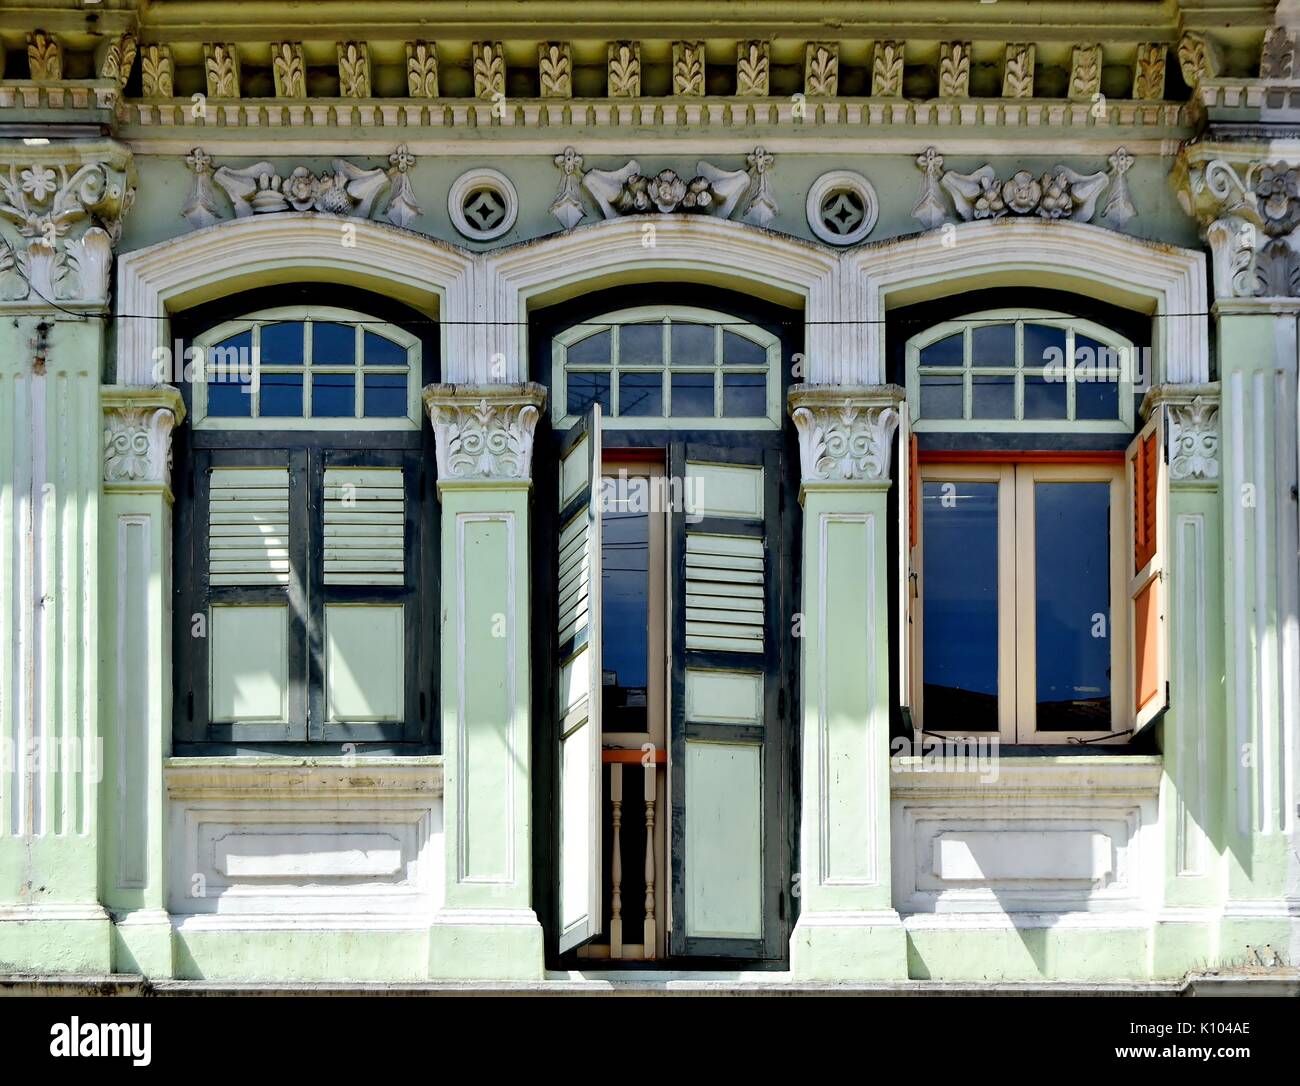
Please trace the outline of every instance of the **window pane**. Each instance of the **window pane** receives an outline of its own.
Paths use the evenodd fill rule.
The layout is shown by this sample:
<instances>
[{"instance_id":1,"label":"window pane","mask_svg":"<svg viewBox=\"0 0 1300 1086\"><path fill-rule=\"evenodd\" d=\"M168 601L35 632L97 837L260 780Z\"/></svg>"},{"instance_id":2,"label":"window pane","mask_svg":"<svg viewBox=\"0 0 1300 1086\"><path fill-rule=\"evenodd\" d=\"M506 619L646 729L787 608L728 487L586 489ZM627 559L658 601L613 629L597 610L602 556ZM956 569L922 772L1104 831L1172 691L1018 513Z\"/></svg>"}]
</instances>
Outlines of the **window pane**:
<instances>
[{"instance_id":1,"label":"window pane","mask_svg":"<svg viewBox=\"0 0 1300 1086\"><path fill-rule=\"evenodd\" d=\"M767 378L765 373L723 373L723 416L728 417L764 417L767 409Z\"/></svg>"},{"instance_id":2,"label":"window pane","mask_svg":"<svg viewBox=\"0 0 1300 1086\"><path fill-rule=\"evenodd\" d=\"M1015 377L1011 375L981 375L977 374L972 376L972 418L1007 419L1014 418Z\"/></svg>"},{"instance_id":3,"label":"window pane","mask_svg":"<svg viewBox=\"0 0 1300 1086\"><path fill-rule=\"evenodd\" d=\"M972 363L976 366L1015 366L1015 324L977 325L972 328Z\"/></svg>"},{"instance_id":4,"label":"window pane","mask_svg":"<svg viewBox=\"0 0 1300 1086\"><path fill-rule=\"evenodd\" d=\"M1113 420L1119 418L1119 384L1112 380L1091 380L1082 382L1076 381L1076 418L1082 420Z\"/></svg>"},{"instance_id":5,"label":"window pane","mask_svg":"<svg viewBox=\"0 0 1300 1086\"><path fill-rule=\"evenodd\" d=\"M260 330L260 360L262 364L279 365L300 365L303 361L303 341L304 325L299 322L281 322L273 324L263 325Z\"/></svg>"},{"instance_id":6,"label":"window pane","mask_svg":"<svg viewBox=\"0 0 1300 1086\"><path fill-rule=\"evenodd\" d=\"M929 730L996 731L998 726L998 556L998 483L926 480L922 486L924 723Z\"/></svg>"},{"instance_id":7,"label":"window pane","mask_svg":"<svg viewBox=\"0 0 1300 1086\"><path fill-rule=\"evenodd\" d=\"M1122 359L1121 352L1086 336L1075 335L1075 347L1076 419L1117 419L1119 415L1119 386Z\"/></svg>"},{"instance_id":8,"label":"window pane","mask_svg":"<svg viewBox=\"0 0 1300 1086\"><path fill-rule=\"evenodd\" d=\"M235 380L207 384L207 412L209 416L220 417L249 417L251 413L251 385Z\"/></svg>"},{"instance_id":9,"label":"window pane","mask_svg":"<svg viewBox=\"0 0 1300 1086\"><path fill-rule=\"evenodd\" d=\"M1041 730L1109 730L1111 726L1110 681L1111 639L1110 589L1109 486L1106 482L1036 483L1035 492L1037 728Z\"/></svg>"},{"instance_id":10,"label":"window pane","mask_svg":"<svg viewBox=\"0 0 1300 1086\"><path fill-rule=\"evenodd\" d=\"M919 357L920 364L924 366L938 365L953 366L962 366L964 362L964 333L958 332L921 349Z\"/></svg>"},{"instance_id":11,"label":"window pane","mask_svg":"<svg viewBox=\"0 0 1300 1086\"><path fill-rule=\"evenodd\" d=\"M715 362L715 326L689 323L675 323L670 326L672 360L673 364L703 364L710 365Z\"/></svg>"},{"instance_id":12,"label":"window pane","mask_svg":"<svg viewBox=\"0 0 1300 1086\"><path fill-rule=\"evenodd\" d=\"M671 378L671 404L673 416L714 416L714 378L712 373L672 373Z\"/></svg>"},{"instance_id":13,"label":"window pane","mask_svg":"<svg viewBox=\"0 0 1300 1086\"><path fill-rule=\"evenodd\" d=\"M318 417L353 417L355 413L355 379L353 373L329 372L318 372L313 374L312 383L312 415Z\"/></svg>"},{"instance_id":14,"label":"window pane","mask_svg":"<svg viewBox=\"0 0 1300 1086\"><path fill-rule=\"evenodd\" d=\"M608 502L602 511L602 729L608 731L645 731L647 727L647 704L649 617L649 513L644 491L646 480L638 476L609 477L609 485L601 489Z\"/></svg>"},{"instance_id":15,"label":"window pane","mask_svg":"<svg viewBox=\"0 0 1300 1086\"><path fill-rule=\"evenodd\" d=\"M724 329L723 336L723 359L725 364L765 365L767 360L767 348L735 332Z\"/></svg>"},{"instance_id":16,"label":"window pane","mask_svg":"<svg viewBox=\"0 0 1300 1086\"><path fill-rule=\"evenodd\" d=\"M317 322L312 325L312 365L353 365L355 360L355 330L353 326L329 322Z\"/></svg>"},{"instance_id":17,"label":"window pane","mask_svg":"<svg viewBox=\"0 0 1300 1086\"><path fill-rule=\"evenodd\" d=\"M620 364L657 364L662 362L662 324L632 324L622 326L619 331Z\"/></svg>"},{"instance_id":18,"label":"window pane","mask_svg":"<svg viewBox=\"0 0 1300 1086\"><path fill-rule=\"evenodd\" d=\"M1066 333L1063 329L1026 323L1023 330L1024 338L1023 366L1027 374L1042 375L1050 374L1058 378L1063 378L1066 364Z\"/></svg>"},{"instance_id":19,"label":"window pane","mask_svg":"<svg viewBox=\"0 0 1300 1086\"><path fill-rule=\"evenodd\" d=\"M366 374L364 378L364 417L384 418L405 417L408 410L407 405L408 377L402 374Z\"/></svg>"},{"instance_id":20,"label":"window pane","mask_svg":"<svg viewBox=\"0 0 1300 1086\"><path fill-rule=\"evenodd\" d=\"M1024 419L1052 419L1061 420L1066 418L1067 404L1067 382L1060 376L1054 376L1050 379L1045 377L1026 374L1024 381Z\"/></svg>"},{"instance_id":21,"label":"window pane","mask_svg":"<svg viewBox=\"0 0 1300 1086\"><path fill-rule=\"evenodd\" d=\"M611 410L610 375L605 373L568 372L566 376L567 396L567 412L571 415L584 415L593 403L599 403L604 414Z\"/></svg>"},{"instance_id":22,"label":"window pane","mask_svg":"<svg viewBox=\"0 0 1300 1086\"><path fill-rule=\"evenodd\" d=\"M663 380L661 372L654 373L624 373L619 376L619 416L663 416Z\"/></svg>"},{"instance_id":23,"label":"window pane","mask_svg":"<svg viewBox=\"0 0 1300 1086\"><path fill-rule=\"evenodd\" d=\"M606 329L590 335L566 348L566 357L569 363L590 364L607 364L610 360L611 332Z\"/></svg>"},{"instance_id":24,"label":"window pane","mask_svg":"<svg viewBox=\"0 0 1300 1086\"><path fill-rule=\"evenodd\" d=\"M364 363L370 365L403 366L408 364L407 349L385 337L366 330L364 334Z\"/></svg>"},{"instance_id":25,"label":"window pane","mask_svg":"<svg viewBox=\"0 0 1300 1086\"><path fill-rule=\"evenodd\" d=\"M269 373L263 372L260 379L261 389L259 414L264 417L301 417L303 413L303 373Z\"/></svg>"},{"instance_id":26,"label":"window pane","mask_svg":"<svg viewBox=\"0 0 1300 1086\"><path fill-rule=\"evenodd\" d=\"M961 375L923 375L920 379L921 398L920 417L929 419L944 418L963 418L963 379Z\"/></svg>"},{"instance_id":27,"label":"window pane","mask_svg":"<svg viewBox=\"0 0 1300 1086\"><path fill-rule=\"evenodd\" d=\"M251 382L253 377L252 338L251 330L229 337L207 350L204 362L207 381L207 411L210 416L227 417L249 417L251 413Z\"/></svg>"}]
</instances>

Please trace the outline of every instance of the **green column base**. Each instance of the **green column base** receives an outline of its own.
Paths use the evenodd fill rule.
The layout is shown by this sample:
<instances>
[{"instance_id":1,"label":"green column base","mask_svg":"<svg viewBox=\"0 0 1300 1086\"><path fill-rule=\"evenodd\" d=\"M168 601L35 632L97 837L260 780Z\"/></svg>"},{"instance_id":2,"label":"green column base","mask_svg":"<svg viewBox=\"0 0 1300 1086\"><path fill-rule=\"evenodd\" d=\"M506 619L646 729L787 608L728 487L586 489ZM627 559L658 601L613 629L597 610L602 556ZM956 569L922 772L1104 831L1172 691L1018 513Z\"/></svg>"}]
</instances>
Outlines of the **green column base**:
<instances>
[{"instance_id":1,"label":"green column base","mask_svg":"<svg viewBox=\"0 0 1300 1086\"><path fill-rule=\"evenodd\" d=\"M1054 923L992 916L980 922L956 916L950 926L940 917L926 917L924 923L909 924L907 934L911 979L949 981L1108 981L1150 979L1149 956L1151 930L1148 924L1109 925L1090 917L1081 919L1054 918Z\"/></svg>"},{"instance_id":2,"label":"green column base","mask_svg":"<svg viewBox=\"0 0 1300 1086\"><path fill-rule=\"evenodd\" d=\"M429 931L429 977L434 980L453 979L542 980L545 972L543 930L531 909L444 910Z\"/></svg>"},{"instance_id":3,"label":"green column base","mask_svg":"<svg viewBox=\"0 0 1300 1086\"><path fill-rule=\"evenodd\" d=\"M139 975L152 978L172 978L175 970L172 922L168 913L161 909L140 909L117 916L113 928L113 972Z\"/></svg>"},{"instance_id":4,"label":"green column base","mask_svg":"<svg viewBox=\"0 0 1300 1086\"><path fill-rule=\"evenodd\" d=\"M1209 968L1218 959L1218 909L1187 909L1175 919L1163 912L1158 919L1153 932L1152 975L1154 979L1177 979L1188 973Z\"/></svg>"},{"instance_id":5,"label":"green column base","mask_svg":"<svg viewBox=\"0 0 1300 1086\"><path fill-rule=\"evenodd\" d=\"M113 954L112 924L108 914L97 905L0 906L0 973L82 973L107 974L112 972Z\"/></svg>"},{"instance_id":6,"label":"green column base","mask_svg":"<svg viewBox=\"0 0 1300 1086\"><path fill-rule=\"evenodd\" d=\"M899 916L893 909L865 912L841 912L805 913L801 915L791 936L791 973L795 980L841 981L900 980L907 978L907 941Z\"/></svg>"},{"instance_id":7,"label":"green column base","mask_svg":"<svg viewBox=\"0 0 1300 1086\"><path fill-rule=\"evenodd\" d=\"M421 928L315 926L305 922L300 926L251 927L234 918L227 924L182 922L175 935L175 974L177 979L280 983L315 982L409 982L426 980L425 965L428 959L427 930Z\"/></svg>"},{"instance_id":8,"label":"green column base","mask_svg":"<svg viewBox=\"0 0 1300 1086\"><path fill-rule=\"evenodd\" d=\"M1300 945L1300 917L1287 915L1283 902L1262 902L1250 903L1230 901L1225 905L1219 928L1218 959L1214 964L1218 968L1271 966L1276 957L1285 965L1296 966L1300 963L1291 959L1291 948Z\"/></svg>"}]
</instances>

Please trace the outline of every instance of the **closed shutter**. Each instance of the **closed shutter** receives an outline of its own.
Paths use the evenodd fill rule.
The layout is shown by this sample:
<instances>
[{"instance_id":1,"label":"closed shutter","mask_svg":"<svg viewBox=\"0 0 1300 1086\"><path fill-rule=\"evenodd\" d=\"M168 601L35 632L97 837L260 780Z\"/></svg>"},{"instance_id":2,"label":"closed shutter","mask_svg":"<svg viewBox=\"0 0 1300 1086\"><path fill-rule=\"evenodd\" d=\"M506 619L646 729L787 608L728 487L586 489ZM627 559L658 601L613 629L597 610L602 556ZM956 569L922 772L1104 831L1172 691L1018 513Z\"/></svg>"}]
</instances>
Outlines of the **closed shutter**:
<instances>
[{"instance_id":1,"label":"closed shutter","mask_svg":"<svg viewBox=\"0 0 1300 1086\"><path fill-rule=\"evenodd\" d=\"M1127 450L1127 476L1131 515L1131 563L1129 575L1132 712L1134 732L1141 732L1168 707L1167 553L1165 534L1167 499L1166 448L1162 406L1158 408Z\"/></svg>"},{"instance_id":2,"label":"closed shutter","mask_svg":"<svg viewBox=\"0 0 1300 1086\"><path fill-rule=\"evenodd\" d=\"M331 467L326 469L324 479L324 584L329 585L402 585L405 578L404 550L405 540L405 490L402 469L395 468L354 467Z\"/></svg>"}]
</instances>

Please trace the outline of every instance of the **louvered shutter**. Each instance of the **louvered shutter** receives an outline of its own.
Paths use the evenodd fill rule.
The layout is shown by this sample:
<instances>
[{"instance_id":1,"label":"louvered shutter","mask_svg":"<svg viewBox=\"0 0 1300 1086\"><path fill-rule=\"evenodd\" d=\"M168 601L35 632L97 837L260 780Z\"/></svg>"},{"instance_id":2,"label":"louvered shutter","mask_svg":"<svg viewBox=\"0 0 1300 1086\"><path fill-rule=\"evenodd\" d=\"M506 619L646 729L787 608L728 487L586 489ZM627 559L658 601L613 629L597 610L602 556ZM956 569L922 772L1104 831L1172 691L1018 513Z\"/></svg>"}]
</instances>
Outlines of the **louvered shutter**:
<instances>
[{"instance_id":1,"label":"louvered shutter","mask_svg":"<svg viewBox=\"0 0 1300 1086\"><path fill-rule=\"evenodd\" d=\"M784 886L779 847L768 838L779 832L777 791L783 646L791 637L782 590L781 468L779 452L738 442L734 448L679 443L670 447L669 494L678 493L672 516L670 574L672 650L670 743L672 953L708 956L777 957L785 934L779 903Z\"/></svg>"},{"instance_id":2,"label":"louvered shutter","mask_svg":"<svg viewBox=\"0 0 1300 1086\"><path fill-rule=\"evenodd\" d=\"M1162 406L1158 408L1127 450L1127 475L1131 514L1131 550L1129 554L1130 640L1132 663L1130 670L1134 731L1141 732L1168 707L1168 640L1166 604L1168 590L1166 565L1168 549L1164 535L1166 528L1167 482L1165 437Z\"/></svg>"}]
</instances>

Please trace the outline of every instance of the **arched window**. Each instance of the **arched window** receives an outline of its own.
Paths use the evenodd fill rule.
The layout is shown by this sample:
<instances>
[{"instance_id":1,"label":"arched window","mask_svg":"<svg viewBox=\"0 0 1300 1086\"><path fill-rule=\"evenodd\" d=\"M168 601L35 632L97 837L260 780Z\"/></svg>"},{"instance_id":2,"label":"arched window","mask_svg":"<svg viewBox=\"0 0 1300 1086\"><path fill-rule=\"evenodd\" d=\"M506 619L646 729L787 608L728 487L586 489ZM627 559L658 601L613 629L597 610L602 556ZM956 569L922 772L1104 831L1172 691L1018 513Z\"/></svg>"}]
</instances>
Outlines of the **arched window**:
<instances>
[{"instance_id":1,"label":"arched window","mask_svg":"<svg viewBox=\"0 0 1300 1086\"><path fill-rule=\"evenodd\" d=\"M431 324L389 301L317 285L281 288L283 294L358 300L367 307L318 305L257 307L265 292L224 300L180 316L176 324L192 360L181 388L190 410L176 469L177 508L174 733L177 744L210 744L209 749L257 749L269 744L360 744L371 750L425 748L433 742L436 607L431 599L436 541L425 507L431 499L432 462L418 394L436 372Z\"/></svg>"},{"instance_id":2,"label":"arched window","mask_svg":"<svg viewBox=\"0 0 1300 1086\"><path fill-rule=\"evenodd\" d=\"M761 327L711 310L674 306L622 310L575 325L554 337L552 383L557 411L556 428L568 428L594 404L600 404L606 428L668 428L700 424L715 428L779 427L781 418L780 343L776 336Z\"/></svg>"},{"instance_id":3,"label":"arched window","mask_svg":"<svg viewBox=\"0 0 1300 1086\"><path fill-rule=\"evenodd\" d=\"M907 392L916 431L1044 431L1064 425L1077 432L1130 432L1133 426L1133 392L1137 358L1133 342L1097 323L1059 313L1007 309L977 313L940 324L910 339L907 345Z\"/></svg>"}]
</instances>

